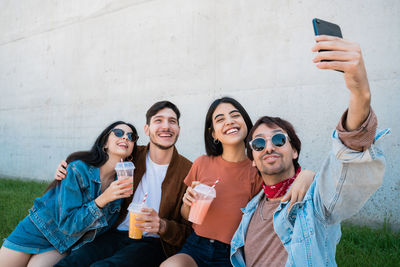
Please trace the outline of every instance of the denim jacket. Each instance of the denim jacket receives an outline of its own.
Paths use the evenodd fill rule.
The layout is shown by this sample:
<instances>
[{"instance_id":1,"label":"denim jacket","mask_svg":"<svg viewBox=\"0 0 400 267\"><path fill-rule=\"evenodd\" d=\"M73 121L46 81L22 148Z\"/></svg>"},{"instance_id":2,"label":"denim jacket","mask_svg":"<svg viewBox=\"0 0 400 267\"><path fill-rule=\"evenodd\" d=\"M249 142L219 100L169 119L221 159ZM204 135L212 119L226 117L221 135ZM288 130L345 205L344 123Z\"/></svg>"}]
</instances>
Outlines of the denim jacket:
<instances>
[{"instance_id":1,"label":"denim jacket","mask_svg":"<svg viewBox=\"0 0 400 267\"><path fill-rule=\"evenodd\" d=\"M391 131L387 129L377 133L374 143L365 151L361 152L353 150L343 145L338 137L336 129L333 133L333 150L325 161L306 194L303 201L295 203L288 212L288 201L280 203L273 216L274 229L288 253L288 259L285 266L336 266L335 258L336 246L341 236L340 222L356 213L381 184L383 179L385 164L383 153L377 146L379 139ZM231 261L234 266L245 266L244 247L246 234L251 218L264 194L263 190L251 200L243 211L242 220L231 242Z\"/></svg>"},{"instance_id":2,"label":"denim jacket","mask_svg":"<svg viewBox=\"0 0 400 267\"><path fill-rule=\"evenodd\" d=\"M55 248L61 253L63 253L71 248L76 249L84 244L93 240L95 236L109 229L116 219L117 219L122 201L121 199L116 200L107 204L104 208L100 209L94 202L95 198L101 194L100 170L81 161L74 161L68 165L68 173L65 179L57 186L48 191L41 197L35 199L33 206L29 211L29 216L32 221Z\"/></svg>"}]
</instances>

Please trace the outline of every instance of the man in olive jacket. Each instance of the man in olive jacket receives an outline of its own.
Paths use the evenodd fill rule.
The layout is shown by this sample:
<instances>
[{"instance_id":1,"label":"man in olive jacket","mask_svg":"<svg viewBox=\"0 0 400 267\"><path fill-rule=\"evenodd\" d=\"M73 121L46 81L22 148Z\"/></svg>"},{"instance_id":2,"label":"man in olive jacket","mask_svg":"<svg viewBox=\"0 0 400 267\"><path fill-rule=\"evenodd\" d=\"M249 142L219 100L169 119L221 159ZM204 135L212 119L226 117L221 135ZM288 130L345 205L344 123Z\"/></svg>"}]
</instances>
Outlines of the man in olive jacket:
<instances>
[{"instance_id":1,"label":"man in olive jacket","mask_svg":"<svg viewBox=\"0 0 400 267\"><path fill-rule=\"evenodd\" d=\"M134 177L134 189L133 196L125 200L122 206L119 218L111 230L100 236L92 242L85 245L60 261L56 266L158 266L164 260L178 251L191 231L190 224L179 215L183 196L186 190L186 186L183 182L192 165L190 161L178 153L175 146L180 130L179 122L180 112L174 104L168 101L162 101L154 104L146 113L146 124L144 128L146 134L150 139L150 143L146 146L139 146L133 161L136 167ZM149 208L144 210L150 214L143 217L144 223L139 224L144 233L142 239L130 239L127 232L129 228L129 217L127 213L127 208L131 202L141 201L146 193L148 193L146 203ZM62 176L59 168L58 176Z\"/></svg>"}]
</instances>

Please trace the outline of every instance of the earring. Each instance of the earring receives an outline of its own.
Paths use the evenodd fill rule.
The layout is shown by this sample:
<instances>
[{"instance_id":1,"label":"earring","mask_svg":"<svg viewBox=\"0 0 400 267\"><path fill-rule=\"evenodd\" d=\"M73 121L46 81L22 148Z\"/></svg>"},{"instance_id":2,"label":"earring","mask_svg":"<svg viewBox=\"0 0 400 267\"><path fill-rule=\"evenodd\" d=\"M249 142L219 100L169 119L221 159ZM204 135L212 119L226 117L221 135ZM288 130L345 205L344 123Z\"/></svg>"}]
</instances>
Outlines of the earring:
<instances>
[{"instance_id":1,"label":"earring","mask_svg":"<svg viewBox=\"0 0 400 267\"><path fill-rule=\"evenodd\" d=\"M218 139L214 139L213 143L214 141L214 144L217 144L215 145L219 144L220 141Z\"/></svg>"},{"instance_id":2,"label":"earring","mask_svg":"<svg viewBox=\"0 0 400 267\"><path fill-rule=\"evenodd\" d=\"M127 157L126 160L131 161L133 160L133 156L131 155Z\"/></svg>"}]
</instances>

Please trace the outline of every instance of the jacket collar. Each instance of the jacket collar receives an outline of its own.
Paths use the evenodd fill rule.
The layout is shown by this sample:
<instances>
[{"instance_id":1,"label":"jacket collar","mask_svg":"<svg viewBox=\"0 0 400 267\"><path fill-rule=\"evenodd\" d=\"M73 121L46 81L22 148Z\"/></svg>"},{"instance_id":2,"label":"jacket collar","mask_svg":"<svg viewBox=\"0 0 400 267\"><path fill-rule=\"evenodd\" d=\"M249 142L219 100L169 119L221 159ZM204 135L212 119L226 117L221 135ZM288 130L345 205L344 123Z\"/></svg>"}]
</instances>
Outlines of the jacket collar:
<instances>
[{"instance_id":1,"label":"jacket collar","mask_svg":"<svg viewBox=\"0 0 400 267\"><path fill-rule=\"evenodd\" d=\"M96 183L101 183L100 176L100 168L91 166L88 165L88 171L90 175L91 180Z\"/></svg>"},{"instance_id":2,"label":"jacket collar","mask_svg":"<svg viewBox=\"0 0 400 267\"><path fill-rule=\"evenodd\" d=\"M253 213L254 211L257 207L260 201L261 201L265 194L262 188L261 191L254 197L253 198L247 205L244 209L241 209L243 213L247 214L248 213Z\"/></svg>"}]
</instances>

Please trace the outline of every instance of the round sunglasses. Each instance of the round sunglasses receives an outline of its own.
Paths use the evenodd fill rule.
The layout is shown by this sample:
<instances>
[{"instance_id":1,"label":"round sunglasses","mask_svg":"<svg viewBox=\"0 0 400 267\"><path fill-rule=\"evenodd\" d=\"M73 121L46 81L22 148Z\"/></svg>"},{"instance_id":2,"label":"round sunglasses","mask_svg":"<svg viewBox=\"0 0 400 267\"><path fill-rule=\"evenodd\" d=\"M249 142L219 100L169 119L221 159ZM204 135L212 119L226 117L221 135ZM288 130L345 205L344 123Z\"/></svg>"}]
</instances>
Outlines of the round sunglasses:
<instances>
[{"instance_id":1,"label":"round sunglasses","mask_svg":"<svg viewBox=\"0 0 400 267\"><path fill-rule=\"evenodd\" d=\"M273 136L266 139L262 137L259 137L255 138L249 142L249 144L252 150L257 151L262 151L265 149L267 142L268 139L271 139L272 144L277 147L281 147L284 146L287 141L288 137L289 138L287 134L285 133L277 133L273 135Z\"/></svg>"},{"instance_id":2,"label":"round sunglasses","mask_svg":"<svg viewBox=\"0 0 400 267\"><path fill-rule=\"evenodd\" d=\"M125 135L125 131L121 129L115 128L110 131L111 132L113 132L116 137L120 138L124 136ZM137 136L132 132L128 132L127 134L126 132L129 141L135 142L137 141L139 137Z\"/></svg>"}]
</instances>

